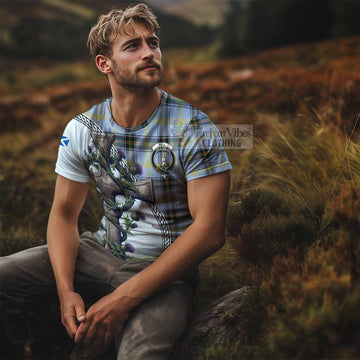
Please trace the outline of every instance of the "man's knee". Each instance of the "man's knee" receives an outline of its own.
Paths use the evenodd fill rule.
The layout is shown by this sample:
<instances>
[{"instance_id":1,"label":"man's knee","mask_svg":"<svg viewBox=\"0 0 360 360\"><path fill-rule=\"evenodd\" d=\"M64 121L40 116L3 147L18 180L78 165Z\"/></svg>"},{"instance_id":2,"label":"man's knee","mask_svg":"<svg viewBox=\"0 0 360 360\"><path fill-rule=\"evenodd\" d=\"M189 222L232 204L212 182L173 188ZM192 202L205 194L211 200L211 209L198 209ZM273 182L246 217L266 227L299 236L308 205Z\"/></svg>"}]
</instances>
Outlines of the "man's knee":
<instances>
[{"instance_id":1,"label":"man's knee","mask_svg":"<svg viewBox=\"0 0 360 360\"><path fill-rule=\"evenodd\" d=\"M0 257L0 290L4 291L29 287L33 287L36 285L50 285L54 283L54 279L46 244L43 245L18 252L4 257Z\"/></svg>"},{"instance_id":2,"label":"man's knee","mask_svg":"<svg viewBox=\"0 0 360 360\"><path fill-rule=\"evenodd\" d=\"M183 332L188 324L191 316L193 297L193 290L188 283L181 281L176 281L167 288L150 297L134 310L125 327L122 335L118 336L117 341L119 349L118 359L126 359L131 353L132 359L166 359L170 353L176 341Z\"/></svg>"}]
</instances>

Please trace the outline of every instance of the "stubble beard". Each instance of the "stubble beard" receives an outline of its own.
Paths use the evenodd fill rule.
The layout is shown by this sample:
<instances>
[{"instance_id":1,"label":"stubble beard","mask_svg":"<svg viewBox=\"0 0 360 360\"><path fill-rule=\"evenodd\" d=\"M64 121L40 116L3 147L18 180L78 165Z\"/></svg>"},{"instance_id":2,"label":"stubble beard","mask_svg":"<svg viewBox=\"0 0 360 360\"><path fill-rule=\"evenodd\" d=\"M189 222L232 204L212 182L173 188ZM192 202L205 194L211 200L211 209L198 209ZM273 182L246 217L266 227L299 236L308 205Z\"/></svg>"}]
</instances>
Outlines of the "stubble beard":
<instances>
[{"instance_id":1,"label":"stubble beard","mask_svg":"<svg viewBox=\"0 0 360 360\"><path fill-rule=\"evenodd\" d=\"M133 91L139 90L141 89L145 90L153 88L158 86L161 84L163 76L163 69L161 64L159 64L157 70L153 70L156 72L156 76L152 76L152 77L148 79L142 78L138 75L141 69L135 69L135 72L131 72L130 70L122 70L116 66L113 70L114 78L117 83L118 84L128 90Z\"/></svg>"}]
</instances>

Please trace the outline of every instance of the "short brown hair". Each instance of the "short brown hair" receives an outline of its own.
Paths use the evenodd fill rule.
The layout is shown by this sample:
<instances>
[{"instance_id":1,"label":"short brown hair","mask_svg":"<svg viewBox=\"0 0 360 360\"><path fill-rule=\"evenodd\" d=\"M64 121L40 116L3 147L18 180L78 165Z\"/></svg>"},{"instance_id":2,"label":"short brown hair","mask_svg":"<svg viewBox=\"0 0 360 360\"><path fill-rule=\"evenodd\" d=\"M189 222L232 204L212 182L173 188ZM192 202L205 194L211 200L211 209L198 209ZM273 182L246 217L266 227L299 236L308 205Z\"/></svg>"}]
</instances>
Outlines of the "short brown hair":
<instances>
[{"instance_id":1,"label":"short brown hair","mask_svg":"<svg viewBox=\"0 0 360 360\"><path fill-rule=\"evenodd\" d=\"M124 10L116 9L111 10L110 12L99 17L97 22L91 29L88 37L87 46L91 54L94 58L98 55L104 55L111 56L112 54L111 49L112 43L120 32L128 35L134 32L133 25L137 22L143 23L149 31L153 32L157 35L159 35L159 26L156 17L150 9L144 4L140 3L140 4L130 6Z\"/></svg>"}]
</instances>

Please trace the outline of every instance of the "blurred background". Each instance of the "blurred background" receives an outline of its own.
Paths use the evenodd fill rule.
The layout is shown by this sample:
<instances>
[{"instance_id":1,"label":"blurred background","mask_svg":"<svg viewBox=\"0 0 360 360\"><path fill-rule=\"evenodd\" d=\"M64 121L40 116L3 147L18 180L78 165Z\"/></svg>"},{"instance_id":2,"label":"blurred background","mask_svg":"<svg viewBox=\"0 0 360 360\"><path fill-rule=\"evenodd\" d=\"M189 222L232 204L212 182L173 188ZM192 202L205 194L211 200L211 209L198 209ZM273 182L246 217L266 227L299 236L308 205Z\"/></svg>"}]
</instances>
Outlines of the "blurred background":
<instances>
[{"instance_id":1,"label":"blurred background","mask_svg":"<svg viewBox=\"0 0 360 360\"><path fill-rule=\"evenodd\" d=\"M145 2L155 11L161 26L161 43L165 67L163 89L199 107L218 124L254 124L254 148L250 150L227 150L233 169L226 244L223 249L201 265L202 282L196 298L196 309L200 311L205 305L233 290L248 286L258 289L245 312L233 315L229 322L232 332L227 339L205 337L197 350L187 350L182 357L192 359L309 358L358 358L360 353L360 187L359 115L360 111L360 0L154 0ZM91 0L0 0L0 157L0 251L2 256L33 246L45 243L46 224L51 204L55 178L54 169L60 137L67 122L74 116L110 95L106 80L97 70L86 49L87 34L99 15L115 7L124 7L137 1ZM8 350L29 357L37 349L48 354L46 358L64 359L66 348L49 340L36 347L36 335L40 333L39 316L33 316L29 324L33 337L19 340L19 348ZM95 191L91 191L79 223L80 231L96 230L101 210Z\"/></svg>"}]
</instances>

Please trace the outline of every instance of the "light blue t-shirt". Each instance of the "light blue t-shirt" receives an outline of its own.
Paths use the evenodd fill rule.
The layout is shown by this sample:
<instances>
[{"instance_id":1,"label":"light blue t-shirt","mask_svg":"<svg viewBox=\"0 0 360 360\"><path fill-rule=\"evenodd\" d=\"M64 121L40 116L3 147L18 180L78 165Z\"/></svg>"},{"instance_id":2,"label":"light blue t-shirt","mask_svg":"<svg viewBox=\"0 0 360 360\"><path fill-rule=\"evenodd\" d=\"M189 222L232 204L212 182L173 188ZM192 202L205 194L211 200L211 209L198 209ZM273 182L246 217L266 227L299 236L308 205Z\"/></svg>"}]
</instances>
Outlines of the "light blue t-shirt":
<instances>
[{"instance_id":1,"label":"light blue t-shirt","mask_svg":"<svg viewBox=\"0 0 360 360\"><path fill-rule=\"evenodd\" d=\"M119 257L158 257L193 221L189 211L187 199L187 181L229 170L231 166L224 150L219 147L219 132L207 115L188 103L161 90L162 99L160 104L146 121L132 128L120 127L113 119L110 106L112 97L72 119L68 124L61 139L55 172L77 182L87 182L93 177L104 207L104 213L99 230L94 234L99 243Z\"/></svg>"}]
</instances>

